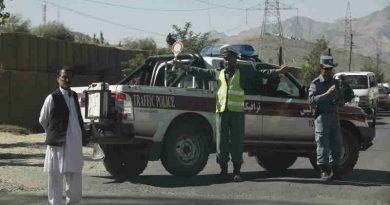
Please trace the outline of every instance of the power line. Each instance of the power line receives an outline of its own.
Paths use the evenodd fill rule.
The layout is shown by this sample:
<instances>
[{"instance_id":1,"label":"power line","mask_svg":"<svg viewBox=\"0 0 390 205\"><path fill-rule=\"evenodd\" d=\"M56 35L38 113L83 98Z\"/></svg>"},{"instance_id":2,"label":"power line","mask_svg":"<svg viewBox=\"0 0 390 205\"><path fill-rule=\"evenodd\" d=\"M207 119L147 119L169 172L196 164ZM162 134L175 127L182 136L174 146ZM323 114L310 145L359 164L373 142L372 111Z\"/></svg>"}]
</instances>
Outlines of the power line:
<instances>
[{"instance_id":1,"label":"power line","mask_svg":"<svg viewBox=\"0 0 390 205\"><path fill-rule=\"evenodd\" d=\"M264 12L263 20L261 28L259 45L260 51L260 52L264 52L264 40L266 35L276 35L279 39L279 44L280 48L284 48L284 36L283 31L280 14L280 10L297 10L297 9L282 3L278 0L265 0L264 4L258 4L254 6L247 8L246 11L251 10L263 10ZM280 52L279 60L280 62L278 63L282 64L283 58L283 54L284 53Z\"/></svg>"},{"instance_id":2,"label":"power line","mask_svg":"<svg viewBox=\"0 0 390 205\"><path fill-rule=\"evenodd\" d=\"M46 24L46 19L47 15L46 17L47 11L47 5L46 0L44 0L42 3L42 12L43 14L42 19L42 23L45 24Z\"/></svg>"},{"instance_id":3,"label":"power line","mask_svg":"<svg viewBox=\"0 0 390 205\"><path fill-rule=\"evenodd\" d=\"M345 27L344 46L344 50L345 52L348 48L349 50L349 59L348 68L349 72L351 70L352 62L352 56L353 42L352 23L352 18L350 6L350 1L348 1L347 6L347 8L345 18Z\"/></svg>"},{"instance_id":4,"label":"power line","mask_svg":"<svg viewBox=\"0 0 390 205\"><path fill-rule=\"evenodd\" d=\"M150 33L150 34L154 34L160 36L167 36L164 34L160 33L146 30L134 27L128 25L122 24L115 22L99 17L95 16L82 12L64 6L44 0L46 3L51 5L77 14L81 16L96 20L110 24L116 26L124 28L129 30L133 30ZM42 0L37 0L40 1Z\"/></svg>"},{"instance_id":5,"label":"power line","mask_svg":"<svg viewBox=\"0 0 390 205\"><path fill-rule=\"evenodd\" d=\"M217 7L213 7L216 8L222 8L220 7L224 8L236 10L245 11L246 9L241 8L237 8L224 5L212 3L209 4ZM210 3L204 0L195 0L195 1L206 4L208 4Z\"/></svg>"},{"instance_id":6,"label":"power line","mask_svg":"<svg viewBox=\"0 0 390 205\"><path fill-rule=\"evenodd\" d=\"M149 11L168 12L188 12L201 11L205 11L210 9L219 8L216 6L217 7L208 8L190 9L157 9L149 8L135 7L127 5L111 3L103 1L95 0L83 0L90 2L103 5L106 5L119 8L125 8L135 10Z\"/></svg>"}]
</instances>

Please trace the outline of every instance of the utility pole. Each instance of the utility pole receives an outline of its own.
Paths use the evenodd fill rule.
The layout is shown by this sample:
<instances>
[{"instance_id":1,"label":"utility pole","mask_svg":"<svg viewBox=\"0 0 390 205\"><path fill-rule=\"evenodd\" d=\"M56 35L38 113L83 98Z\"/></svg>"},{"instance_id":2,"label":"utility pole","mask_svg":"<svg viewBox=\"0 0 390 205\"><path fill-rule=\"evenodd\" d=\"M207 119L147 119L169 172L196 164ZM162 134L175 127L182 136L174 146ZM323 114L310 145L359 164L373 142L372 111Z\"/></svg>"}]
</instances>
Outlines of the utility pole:
<instances>
[{"instance_id":1,"label":"utility pole","mask_svg":"<svg viewBox=\"0 0 390 205\"><path fill-rule=\"evenodd\" d=\"M60 8L61 7L57 6L57 23L61 22L60 21Z\"/></svg>"},{"instance_id":2,"label":"utility pole","mask_svg":"<svg viewBox=\"0 0 390 205\"><path fill-rule=\"evenodd\" d=\"M351 41L350 45L349 54L349 60L348 69L349 73L351 71L352 57L353 40L353 35L351 32L350 37Z\"/></svg>"},{"instance_id":3,"label":"utility pole","mask_svg":"<svg viewBox=\"0 0 390 205\"><path fill-rule=\"evenodd\" d=\"M284 36L283 31L280 14L280 10L297 10L297 9L282 3L281 4L279 0L265 0L264 6L263 4L258 4L249 8L245 9L248 11L249 10L263 10L264 12L263 20L261 28L260 37L260 43L259 48L260 48L259 52L264 52L264 40L266 35L273 35L278 37L279 39L279 50L284 47ZM281 52L278 54L280 55L279 59L284 59Z\"/></svg>"},{"instance_id":4,"label":"utility pole","mask_svg":"<svg viewBox=\"0 0 390 205\"><path fill-rule=\"evenodd\" d=\"M349 50L349 58L348 71L351 71L352 61L352 53L353 43L352 24L352 18L350 6L350 1L348 1L347 6L347 8L345 18L345 27L344 46L344 54L348 48Z\"/></svg>"},{"instance_id":5,"label":"utility pole","mask_svg":"<svg viewBox=\"0 0 390 205\"><path fill-rule=\"evenodd\" d=\"M46 0L44 0L42 3L42 8L43 16L42 20L43 24L46 24L46 16L47 8L47 4Z\"/></svg>"},{"instance_id":6,"label":"utility pole","mask_svg":"<svg viewBox=\"0 0 390 205\"><path fill-rule=\"evenodd\" d=\"M380 41L379 43L378 40L375 41L376 45L376 68L378 75L379 73L379 67L380 61L380 57L382 53Z\"/></svg>"}]
</instances>

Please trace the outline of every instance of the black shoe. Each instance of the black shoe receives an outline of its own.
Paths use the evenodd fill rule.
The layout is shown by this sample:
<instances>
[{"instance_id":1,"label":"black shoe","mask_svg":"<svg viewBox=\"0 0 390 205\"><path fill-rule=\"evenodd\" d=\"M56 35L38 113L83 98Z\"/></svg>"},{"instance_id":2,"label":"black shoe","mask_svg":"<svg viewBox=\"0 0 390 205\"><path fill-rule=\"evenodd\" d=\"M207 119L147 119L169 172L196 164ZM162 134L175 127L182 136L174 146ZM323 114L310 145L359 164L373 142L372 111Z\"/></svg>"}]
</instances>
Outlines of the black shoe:
<instances>
[{"instance_id":1,"label":"black shoe","mask_svg":"<svg viewBox=\"0 0 390 205\"><path fill-rule=\"evenodd\" d=\"M321 180L324 181L331 181L332 180L332 176L329 172L325 171L321 171Z\"/></svg>"},{"instance_id":2,"label":"black shoe","mask_svg":"<svg viewBox=\"0 0 390 205\"><path fill-rule=\"evenodd\" d=\"M321 180L324 181L330 181L332 178L332 174L330 168L325 165L319 165L321 174Z\"/></svg>"},{"instance_id":3,"label":"black shoe","mask_svg":"<svg viewBox=\"0 0 390 205\"><path fill-rule=\"evenodd\" d=\"M233 179L234 182L242 182L243 180L243 179L240 174L234 174Z\"/></svg>"}]
</instances>

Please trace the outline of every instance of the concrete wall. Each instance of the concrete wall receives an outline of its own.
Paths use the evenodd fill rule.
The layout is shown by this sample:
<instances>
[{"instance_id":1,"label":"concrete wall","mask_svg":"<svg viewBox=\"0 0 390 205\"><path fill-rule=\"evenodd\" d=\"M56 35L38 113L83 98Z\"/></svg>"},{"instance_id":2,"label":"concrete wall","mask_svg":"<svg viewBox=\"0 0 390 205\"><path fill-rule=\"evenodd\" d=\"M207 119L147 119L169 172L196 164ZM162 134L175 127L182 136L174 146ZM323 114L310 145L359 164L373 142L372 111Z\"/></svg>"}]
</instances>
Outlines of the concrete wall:
<instances>
[{"instance_id":1,"label":"concrete wall","mask_svg":"<svg viewBox=\"0 0 390 205\"><path fill-rule=\"evenodd\" d=\"M55 40L42 38L31 35L19 33L0 33L0 123L6 123L20 125L26 127L35 129L39 127L38 120L40 110L46 96L59 86L56 81L56 70L62 65L66 65L74 67L75 75L73 79L73 86L86 86L92 82L105 81L112 83L118 82L121 78L121 72L120 67L121 61L126 61L137 54L140 51L132 51L109 47Z\"/></svg>"}]
</instances>

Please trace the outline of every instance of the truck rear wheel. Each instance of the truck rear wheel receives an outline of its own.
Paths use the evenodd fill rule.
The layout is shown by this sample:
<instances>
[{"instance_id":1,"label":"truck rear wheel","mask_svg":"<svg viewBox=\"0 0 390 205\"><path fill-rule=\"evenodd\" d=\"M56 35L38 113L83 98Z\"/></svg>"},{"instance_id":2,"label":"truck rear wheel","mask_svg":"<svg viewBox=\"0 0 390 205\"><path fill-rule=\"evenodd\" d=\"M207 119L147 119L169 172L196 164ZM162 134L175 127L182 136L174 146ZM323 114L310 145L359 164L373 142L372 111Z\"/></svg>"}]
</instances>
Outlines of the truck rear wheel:
<instances>
[{"instance_id":1,"label":"truck rear wheel","mask_svg":"<svg viewBox=\"0 0 390 205\"><path fill-rule=\"evenodd\" d=\"M265 169L272 172L276 172L279 173L284 171L294 164L297 159L297 156L295 155L284 153L279 153L265 154L259 153L255 156L258 164Z\"/></svg>"},{"instance_id":2,"label":"truck rear wheel","mask_svg":"<svg viewBox=\"0 0 390 205\"><path fill-rule=\"evenodd\" d=\"M104 159L104 165L106 169L116 180L120 181L124 181L132 177L138 176L143 172L147 165L148 161L148 157L142 152L136 150L132 150L129 145L115 144L100 144L105 156Z\"/></svg>"},{"instance_id":3,"label":"truck rear wheel","mask_svg":"<svg viewBox=\"0 0 390 205\"><path fill-rule=\"evenodd\" d=\"M346 128L342 128L343 144L343 155L340 161L338 172L340 175L346 174L352 170L356 164L358 160L359 154L359 147L357 139L356 135L355 137L352 132ZM314 156L309 158L313 168L319 171L319 168L316 161L316 157Z\"/></svg>"},{"instance_id":4,"label":"truck rear wheel","mask_svg":"<svg viewBox=\"0 0 390 205\"><path fill-rule=\"evenodd\" d=\"M200 129L195 126L187 124L180 124L180 125L170 129L167 133L165 142L164 143L164 148L161 159L162 164L167 171L173 175L178 176L193 176L198 174L204 168L207 163L209 155L209 140L207 136L204 132L204 130Z\"/></svg>"}]
</instances>

